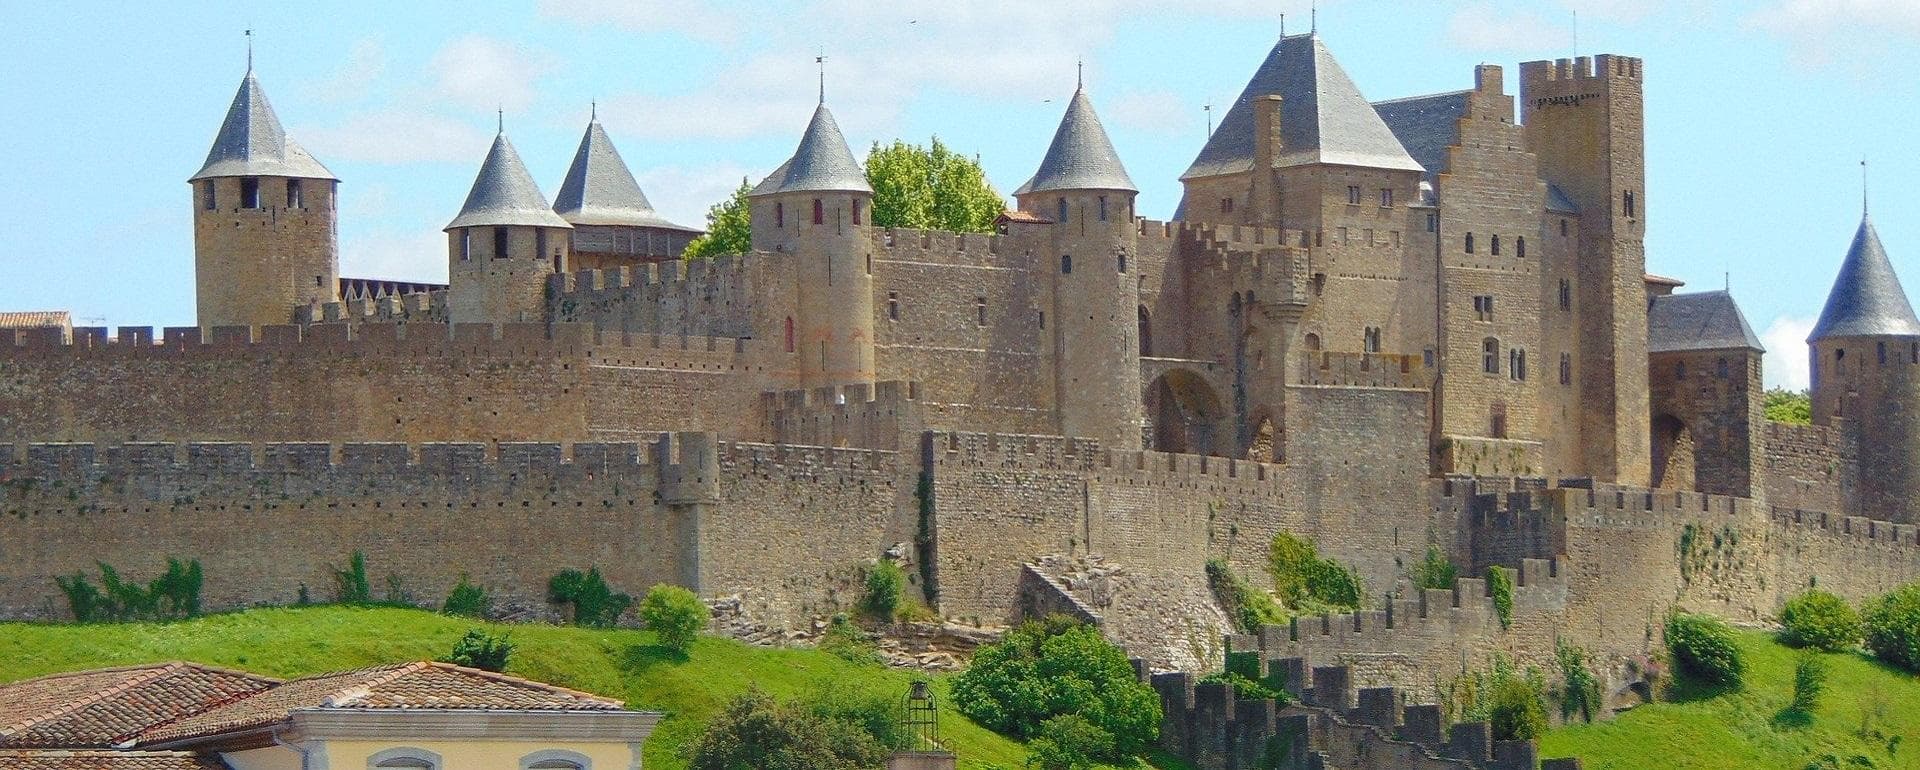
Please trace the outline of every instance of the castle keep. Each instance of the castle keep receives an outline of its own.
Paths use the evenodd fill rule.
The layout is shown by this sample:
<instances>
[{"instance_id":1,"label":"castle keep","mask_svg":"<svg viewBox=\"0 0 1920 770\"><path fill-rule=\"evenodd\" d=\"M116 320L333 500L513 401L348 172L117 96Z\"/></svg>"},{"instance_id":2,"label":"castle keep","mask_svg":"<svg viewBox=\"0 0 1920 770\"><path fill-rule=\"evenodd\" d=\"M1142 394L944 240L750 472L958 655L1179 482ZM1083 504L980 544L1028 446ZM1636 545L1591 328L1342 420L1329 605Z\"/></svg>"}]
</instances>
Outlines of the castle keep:
<instances>
[{"instance_id":1,"label":"castle keep","mask_svg":"<svg viewBox=\"0 0 1920 770\"><path fill-rule=\"evenodd\" d=\"M1540 660L1563 638L1620 663L1653 647L1659 618L1673 605L1755 621L1813 582L1859 599L1920 575L1920 326L1870 222L1863 219L1812 338L1814 424L1769 424L1762 413L1761 346L1727 292L1690 292L1645 271L1642 61L1623 55L1523 63L1513 95L1499 66L1476 66L1466 90L1369 103L1317 35L1282 37L1181 178L1186 194L1172 222L1138 217L1135 186L1084 88L1074 92L1042 161L992 235L873 227L873 192L824 100L787 161L751 190L752 251L702 262L675 258L696 232L655 213L599 121L592 121L551 205L502 130L446 230L449 285L381 283L338 274L337 179L283 131L256 76L247 73L203 167L191 177L199 324L182 328L0 330L0 612L18 617L60 616L53 579L104 562L143 573L170 556L203 560L211 605L288 602L358 550L422 597L439 597L462 575L535 608L553 571L597 566L623 590L680 582L771 624L798 624L850 604L852 578L876 557L901 560L939 614L997 624L1040 606L1081 612L1158 667L1198 668L1197 642L1226 630L1202 568L1213 557L1257 575L1273 534L1291 531L1359 570L1381 611L1317 619L1234 639L1234 647L1350 669L1356 685L1431 686L1436 672L1500 652ZM1498 565L1521 575L1513 626L1490 622L1484 585L1469 579L1455 592L1411 592L1408 570L1433 546L1477 576ZM1067 573L1092 558L1123 569L1096 590Z\"/></svg>"}]
</instances>

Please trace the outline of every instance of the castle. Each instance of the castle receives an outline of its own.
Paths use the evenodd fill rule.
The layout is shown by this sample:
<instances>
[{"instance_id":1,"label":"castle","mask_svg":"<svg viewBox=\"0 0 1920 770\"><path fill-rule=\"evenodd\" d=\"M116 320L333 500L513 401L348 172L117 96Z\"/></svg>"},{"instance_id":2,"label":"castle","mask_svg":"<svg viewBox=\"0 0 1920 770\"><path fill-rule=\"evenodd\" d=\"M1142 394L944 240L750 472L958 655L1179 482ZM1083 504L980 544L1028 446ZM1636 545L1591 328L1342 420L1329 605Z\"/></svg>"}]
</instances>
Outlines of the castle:
<instances>
[{"instance_id":1,"label":"castle","mask_svg":"<svg viewBox=\"0 0 1920 770\"><path fill-rule=\"evenodd\" d=\"M192 187L198 303L197 327L0 331L1 612L18 617L59 617L53 578L104 561L137 574L172 556L202 559L213 606L289 601L355 552L423 598L442 595L463 574L533 608L554 571L596 565L620 588L682 583L770 624L800 624L853 602L852 579L877 557L902 561L935 611L995 623L1047 608L1084 614L1158 667L1198 668L1225 625L1203 576L1209 558L1258 575L1275 532L1295 532L1357 569L1384 610L1318 619L1233 639L1235 647L1353 668L1354 684L1420 687L1497 651L1542 660L1565 638L1619 665L1657 645L1658 618L1675 606L1757 621L1811 583L1859 600L1920 575L1920 327L1870 223L1863 219L1812 339L1814 425L1769 424L1762 411L1761 345L1727 292L1689 292L1644 270L1643 62L1615 55L1523 63L1513 95L1499 66L1479 65L1466 90L1369 103L1316 34L1280 38L1182 178L1186 193L1174 222L1137 217L1134 186L1085 89L1075 91L1042 162L991 235L883 229L870 224L873 193L823 99L789 160L751 190L752 252L705 261L673 260L695 232L655 214L596 119L550 205L502 130L447 231L447 287L341 278L335 232L337 179L284 132L250 71ZM1411 591L1408 570L1433 546L1476 576L1497 565L1519 571L1516 618L1497 624L1477 579L1452 592Z\"/></svg>"}]
</instances>

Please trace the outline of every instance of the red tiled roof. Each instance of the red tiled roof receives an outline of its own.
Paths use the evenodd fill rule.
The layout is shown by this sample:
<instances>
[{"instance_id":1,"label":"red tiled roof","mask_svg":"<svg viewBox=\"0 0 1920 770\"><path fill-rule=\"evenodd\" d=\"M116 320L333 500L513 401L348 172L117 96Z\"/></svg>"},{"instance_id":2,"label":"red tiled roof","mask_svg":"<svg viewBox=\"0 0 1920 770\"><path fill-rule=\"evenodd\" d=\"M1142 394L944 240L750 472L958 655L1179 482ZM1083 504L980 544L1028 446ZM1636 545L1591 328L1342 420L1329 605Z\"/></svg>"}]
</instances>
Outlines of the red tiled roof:
<instances>
[{"instance_id":1,"label":"red tiled roof","mask_svg":"<svg viewBox=\"0 0 1920 770\"><path fill-rule=\"evenodd\" d=\"M287 719L297 709L384 709L616 711L623 707L619 701L515 677L439 662L417 662L363 669L292 680L237 701L150 730L139 736L138 743L155 744L261 727Z\"/></svg>"},{"instance_id":2,"label":"red tiled roof","mask_svg":"<svg viewBox=\"0 0 1920 770\"><path fill-rule=\"evenodd\" d=\"M70 327L70 313L66 311L0 311L0 328L13 329L48 327Z\"/></svg>"},{"instance_id":3,"label":"red tiled roof","mask_svg":"<svg viewBox=\"0 0 1920 770\"><path fill-rule=\"evenodd\" d=\"M35 750L0 750L0 770L226 770L224 764L215 756L189 752L155 751L61 750L39 749Z\"/></svg>"},{"instance_id":4,"label":"red tiled roof","mask_svg":"<svg viewBox=\"0 0 1920 770\"><path fill-rule=\"evenodd\" d=\"M1052 224L1053 220L1030 212L1019 210L1007 210L999 217L999 221L1006 222L1016 222L1031 223Z\"/></svg>"},{"instance_id":5,"label":"red tiled roof","mask_svg":"<svg viewBox=\"0 0 1920 770\"><path fill-rule=\"evenodd\" d=\"M279 680L184 662L175 662L51 675L0 686L0 747L14 748L99 747L112 746L156 726L268 689Z\"/></svg>"}]
</instances>

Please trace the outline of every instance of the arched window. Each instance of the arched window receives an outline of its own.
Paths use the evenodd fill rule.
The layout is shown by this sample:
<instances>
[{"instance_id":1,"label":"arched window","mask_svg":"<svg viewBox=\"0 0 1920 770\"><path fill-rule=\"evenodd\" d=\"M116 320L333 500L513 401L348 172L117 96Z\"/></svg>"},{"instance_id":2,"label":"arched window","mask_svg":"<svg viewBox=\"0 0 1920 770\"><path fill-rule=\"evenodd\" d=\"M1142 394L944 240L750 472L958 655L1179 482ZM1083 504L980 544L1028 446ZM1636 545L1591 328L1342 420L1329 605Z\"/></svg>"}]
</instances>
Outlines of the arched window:
<instances>
[{"instance_id":1,"label":"arched window","mask_svg":"<svg viewBox=\"0 0 1920 770\"><path fill-rule=\"evenodd\" d=\"M824 224L824 208L822 199L817 198L812 201L813 216L812 219L814 225L820 225Z\"/></svg>"},{"instance_id":2,"label":"arched window","mask_svg":"<svg viewBox=\"0 0 1920 770\"><path fill-rule=\"evenodd\" d=\"M1473 233L1469 232L1465 234L1465 253L1475 253L1475 242Z\"/></svg>"},{"instance_id":3,"label":"arched window","mask_svg":"<svg viewBox=\"0 0 1920 770\"><path fill-rule=\"evenodd\" d=\"M1321 341L1319 335L1312 333L1308 333L1304 339L1304 347L1310 351L1317 351L1321 349Z\"/></svg>"},{"instance_id":4,"label":"arched window","mask_svg":"<svg viewBox=\"0 0 1920 770\"><path fill-rule=\"evenodd\" d=\"M786 353L792 353L796 351L794 321L792 317L785 318L784 333L784 345Z\"/></svg>"},{"instance_id":5,"label":"arched window","mask_svg":"<svg viewBox=\"0 0 1920 770\"><path fill-rule=\"evenodd\" d=\"M441 756L437 753L422 749L409 747L399 747L379 751L368 757L367 765L370 770L377 768L399 768L413 770L438 770L443 766Z\"/></svg>"},{"instance_id":6,"label":"arched window","mask_svg":"<svg viewBox=\"0 0 1920 770\"><path fill-rule=\"evenodd\" d=\"M1483 372L1489 374L1498 374L1500 365L1499 356L1499 343L1497 339L1491 337L1483 339Z\"/></svg>"},{"instance_id":7,"label":"arched window","mask_svg":"<svg viewBox=\"0 0 1920 770\"><path fill-rule=\"evenodd\" d=\"M565 750L552 749L533 752L521 758L519 765L522 770L591 770L591 759L583 754Z\"/></svg>"},{"instance_id":8,"label":"arched window","mask_svg":"<svg viewBox=\"0 0 1920 770\"><path fill-rule=\"evenodd\" d=\"M1064 274L1070 274L1072 271L1072 259L1071 255L1063 255L1061 259L1061 272Z\"/></svg>"}]
</instances>

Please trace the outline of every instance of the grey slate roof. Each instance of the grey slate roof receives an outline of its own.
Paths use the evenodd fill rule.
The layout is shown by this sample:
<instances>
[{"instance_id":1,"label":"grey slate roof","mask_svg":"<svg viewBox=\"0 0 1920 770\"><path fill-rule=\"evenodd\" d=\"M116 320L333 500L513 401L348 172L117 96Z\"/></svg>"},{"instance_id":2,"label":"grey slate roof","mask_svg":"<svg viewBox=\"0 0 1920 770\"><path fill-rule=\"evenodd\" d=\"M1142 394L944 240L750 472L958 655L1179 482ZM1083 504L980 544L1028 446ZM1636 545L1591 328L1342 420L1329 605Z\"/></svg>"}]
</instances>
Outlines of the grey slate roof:
<instances>
[{"instance_id":1,"label":"grey slate roof","mask_svg":"<svg viewBox=\"0 0 1920 770\"><path fill-rule=\"evenodd\" d=\"M328 170L287 135L253 72L248 69L202 167L189 181L220 177L268 176L338 180Z\"/></svg>"},{"instance_id":2,"label":"grey slate roof","mask_svg":"<svg viewBox=\"0 0 1920 770\"><path fill-rule=\"evenodd\" d=\"M1240 172L1253 168L1255 128L1252 100L1267 94L1281 94L1281 129L1283 145L1275 162L1280 166L1326 163L1390 169L1425 170L1409 154L1315 34L1282 37L1267 56L1182 179Z\"/></svg>"},{"instance_id":3,"label":"grey slate roof","mask_svg":"<svg viewBox=\"0 0 1920 770\"><path fill-rule=\"evenodd\" d=\"M1920 335L1920 324L1869 218L1863 215L1862 221L1846 256L1820 317L1808 339L1809 342L1835 337L1883 335Z\"/></svg>"},{"instance_id":4,"label":"grey slate roof","mask_svg":"<svg viewBox=\"0 0 1920 770\"><path fill-rule=\"evenodd\" d=\"M1374 103L1372 107L1412 159L1425 169L1427 178L1447 171L1448 148L1459 141L1458 121L1466 115L1469 91L1453 92L1404 98ZM1282 102L1283 122L1286 104Z\"/></svg>"},{"instance_id":5,"label":"grey slate roof","mask_svg":"<svg viewBox=\"0 0 1920 770\"><path fill-rule=\"evenodd\" d=\"M571 165L557 193L553 211L573 225L636 226L695 232L700 230L670 222L655 211L600 123L595 119L589 124Z\"/></svg>"},{"instance_id":6,"label":"grey slate roof","mask_svg":"<svg viewBox=\"0 0 1920 770\"><path fill-rule=\"evenodd\" d=\"M1764 348L1754 333L1731 295L1725 291L1710 291L1653 297L1648 312L1649 352L1665 352L1728 349L1743 349L1764 352Z\"/></svg>"},{"instance_id":7,"label":"grey slate roof","mask_svg":"<svg viewBox=\"0 0 1920 770\"><path fill-rule=\"evenodd\" d=\"M1070 101L1047 152L1034 176L1015 191L1015 195L1056 190L1116 190L1137 192L1090 101L1082 89L1077 89Z\"/></svg>"},{"instance_id":8,"label":"grey slate roof","mask_svg":"<svg viewBox=\"0 0 1920 770\"><path fill-rule=\"evenodd\" d=\"M552 210L503 131L497 135L460 212L444 229L480 226L511 226L515 225L567 228L572 226Z\"/></svg>"},{"instance_id":9,"label":"grey slate roof","mask_svg":"<svg viewBox=\"0 0 1920 770\"><path fill-rule=\"evenodd\" d=\"M750 194L756 196L787 192L818 191L873 192L830 111L823 102L817 108L793 156L753 189Z\"/></svg>"}]
</instances>

